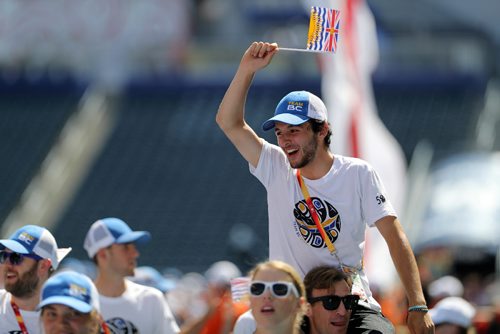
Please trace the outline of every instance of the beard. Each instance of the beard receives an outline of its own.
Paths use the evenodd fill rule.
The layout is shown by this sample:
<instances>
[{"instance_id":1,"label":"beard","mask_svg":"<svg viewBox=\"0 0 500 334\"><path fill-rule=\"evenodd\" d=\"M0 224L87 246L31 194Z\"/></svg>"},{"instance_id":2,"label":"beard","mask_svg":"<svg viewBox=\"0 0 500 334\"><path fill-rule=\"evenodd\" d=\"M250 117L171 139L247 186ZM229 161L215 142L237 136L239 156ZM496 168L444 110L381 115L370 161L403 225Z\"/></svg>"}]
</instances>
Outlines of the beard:
<instances>
[{"instance_id":1,"label":"beard","mask_svg":"<svg viewBox=\"0 0 500 334\"><path fill-rule=\"evenodd\" d=\"M38 262L35 262L31 268L25 273L18 277L18 280L14 283L5 283L5 289L13 295L17 297L22 298L30 297L37 292L37 288L40 280L36 273L38 268Z\"/></svg>"},{"instance_id":2,"label":"beard","mask_svg":"<svg viewBox=\"0 0 500 334\"><path fill-rule=\"evenodd\" d=\"M302 158L298 161L294 162L290 162L290 165L292 168L299 169L304 167L312 161L316 155L317 150L318 148L318 144L316 138L317 137L313 137L307 144L305 147L301 148Z\"/></svg>"}]
</instances>

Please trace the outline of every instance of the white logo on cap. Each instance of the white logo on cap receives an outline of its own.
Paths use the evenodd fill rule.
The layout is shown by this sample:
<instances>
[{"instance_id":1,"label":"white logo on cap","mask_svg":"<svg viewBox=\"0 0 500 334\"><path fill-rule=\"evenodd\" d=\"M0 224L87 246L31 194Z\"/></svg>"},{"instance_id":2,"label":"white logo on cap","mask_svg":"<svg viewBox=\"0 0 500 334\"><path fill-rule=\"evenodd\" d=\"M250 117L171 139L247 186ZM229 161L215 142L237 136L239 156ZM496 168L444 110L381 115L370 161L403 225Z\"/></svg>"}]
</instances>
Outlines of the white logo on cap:
<instances>
[{"instance_id":1,"label":"white logo on cap","mask_svg":"<svg viewBox=\"0 0 500 334\"><path fill-rule=\"evenodd\" d=\"M69 293L71 296L80 297L87 295L88 293L86 288L73 283L71 283L69 289Z\"/></svg>"},{"instance_id":2,"label":"white logo on cap","mask_svg":"<svg viewBox=\"0 0 500 334\"><path fill-rule=\"evenodd\" d=\"M300 105L294 105L290 104L287 106L287 110L292 111L297 111L301 112L302 111L302 107L304 106Z\"/></svg>"},{"instance_id":3,"label":"white logo on cap","mask_svg":"<svg viewBox=\"0 0 500 334\"><path fill-rule=\"evenodd\" d=\"M19 240L21 240L29 244L31 244L35 239L36 238L32 236L26 232L22 232L19 236Z\"/></svg>"}]
</instances>

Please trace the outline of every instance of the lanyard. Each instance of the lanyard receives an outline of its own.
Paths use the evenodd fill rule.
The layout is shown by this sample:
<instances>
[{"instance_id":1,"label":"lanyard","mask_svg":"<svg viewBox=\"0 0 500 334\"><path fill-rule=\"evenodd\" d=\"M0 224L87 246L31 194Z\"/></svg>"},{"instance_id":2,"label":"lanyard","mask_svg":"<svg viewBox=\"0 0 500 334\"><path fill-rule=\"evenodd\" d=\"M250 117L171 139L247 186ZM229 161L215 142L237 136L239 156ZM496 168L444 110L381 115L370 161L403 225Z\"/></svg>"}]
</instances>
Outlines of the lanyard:
<instances>
[{"instance_id":1,"label":"lanyard","mask_svg":"<svg viewBox=\"0 0 500 334\"><path fill-rule=\"evenodd\" d=\"M29 334L25 324L19 308L16 303L12 300L11 301L11 306L14 312L20 329L22 333L23 334Z\"/></svg>"},{"instance_id":2,"label":"lanyard","mask_svg":"<svg viewBox=\"0 0 500 334\"><path fill-rule=\"evenodd\" d=\"M106 322L103 321L101 325L102 331L105 334L111 334L111 333L108 326L107 326Z\"/></svg>"},{"instance_id":3,"label":"lanyard","mask_svg":"<svg viewBox=\"0 0 500 334\"><path fill-rule=\"evenodd\" d=\"M352 273L362 269L363 267L363 261L361 261L361 265L359 268L353 267L348 266L343 263L338 255L335 247L327 235L322 224L321 223L316 209L313 204L311 199L307 188L303 179L300 174L300 170L298 168L296 174L298 182L303 194L310 212L311 216L314 221L317 228L322 238L326 244L330 252L337 260L342 270L347 273Z\"/></svg>"},{"instance_id":4,"label":"lanyard","mask_svg":"<svg viewBox=\"0 0 500 334\"><path fill-rule=\"evenodd\" d=\"M308 190L303 179L300 174L300 170L298 168L296 174L299 185L301 189L312 218L322 238L326 244L331 254L334 255L336 251L335 247L331 241L326 234L324 228L319 219L319 217L310 197Z\"/></svg>"}]
</instances>

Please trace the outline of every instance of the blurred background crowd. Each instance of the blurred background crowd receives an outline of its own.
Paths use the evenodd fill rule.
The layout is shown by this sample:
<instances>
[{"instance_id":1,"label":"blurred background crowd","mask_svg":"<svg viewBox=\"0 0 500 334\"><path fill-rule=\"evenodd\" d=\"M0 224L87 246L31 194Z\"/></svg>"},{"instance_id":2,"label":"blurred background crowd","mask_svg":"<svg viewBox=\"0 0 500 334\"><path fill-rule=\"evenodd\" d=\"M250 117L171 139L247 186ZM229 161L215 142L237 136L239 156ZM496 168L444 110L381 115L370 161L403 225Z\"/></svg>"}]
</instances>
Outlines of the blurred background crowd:
<instances>
[{"instance_id":1,"label":"blurred background crowd","mask_svg":"<svg viewBox=\"0 0 500 334\"><path fill-rule=\"evenodd\" d=\"M162 289L179 321L202 314L206 308L201 297L211 281L241 276L256 263L267 258L267 213L264 188L246 171L247 165L215 125L215 113L245 48L254 40L275 41L282 47L305 48L309 19L308 8L319 1L246 0L236 1L217 0L67 1L0 1L0 238L26 224L42 225L51 230L60 245L74 247L64 265L94 277L95 269L83 250L83 239L91 223L103 217L120 217L135 228L152 232L152 242L142 248L135 280ZM354 63L367 75L365 98L373 114L398 146L400 161L378 166L374 159L386 160L383 137L372 139L370 150L354 153L375 165L394 197L403 224L414 249L430 307L445 296L461 296L477 309L474 321L477 333L497 333L500 314L500 137L496 136L500 127L500 26L497 19L500 4L493 0L471 2L366 0L370 16L367 22L353 4L365 3L359 0L346 3L332 0L327 3L341 7L341 22L358 22L356 35L342 29L337 54L328 56L282 50L269 69L258 75L250 92L247 116L255 129L272 113L278 100L290 90L308 89L334 104L337 93L347 100L351 95L349 76L334 77ZM367 246L367 265L371 282L386 315L403 330L407 305L389 259L380 256L376 237ZM341 147L347 127L335 130L343 116L332 117L334 152L354 154L352 148ZM400 181L391 167L402 166L404 179ZM220 261L227 261L213 275L208 268ZM354 45L352 54L342 54L343 43Z\"/></svg>"}]
</instances>

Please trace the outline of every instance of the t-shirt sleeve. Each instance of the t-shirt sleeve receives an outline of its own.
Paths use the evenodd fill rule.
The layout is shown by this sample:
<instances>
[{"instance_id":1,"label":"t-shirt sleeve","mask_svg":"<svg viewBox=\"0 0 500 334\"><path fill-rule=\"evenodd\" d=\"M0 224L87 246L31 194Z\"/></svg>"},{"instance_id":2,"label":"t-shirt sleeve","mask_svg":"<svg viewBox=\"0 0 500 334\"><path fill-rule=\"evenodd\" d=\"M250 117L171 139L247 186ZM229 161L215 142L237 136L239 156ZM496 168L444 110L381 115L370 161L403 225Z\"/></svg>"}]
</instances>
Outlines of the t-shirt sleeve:
<instances>
[{"instance_id":1,"label":"t-shirt sleeve","mask_svg":"<svg viewBox=\"0 0 500 334\"><path fill-rule=\"evenodd\" d=\"M163 333L172 334L180 333L180 329L166 300L163 296L160 296L159 302L158 309L160 313L159 315L162 319L160 328L158 328L157 334L165 334Z\"/></svg>"},{"instance_id":2,"label":"t-shirt sleeve","mask_svg":"<svg viewBox=\"0 0 500 334\"><path fill-rule=\"evenodd\" d=\"M368 226L373 227L376 221L384 217L389 216L397 217L396 212L391 203L381 179L375 170L368 164L365 164L360 170L360 184L362 203L362 209L365 220Z\"/></svg>"},{"instance_id":3,"label":"t-shirt sleeve","mask_svg":"<svg viewBox=\"0 0 500 334\"><path fill-rule=\"evenodd\" d=\"M282 173L287 167L287 160L285 155L279 147L268 142L263 139L263 146L260 157L256 168L249 164L250 171L266 188L278 177L277 173Z\"/></svg>"}]
</instances>

